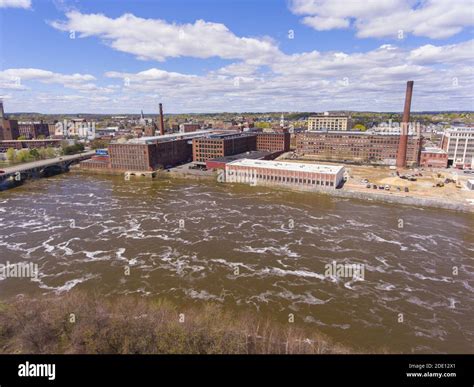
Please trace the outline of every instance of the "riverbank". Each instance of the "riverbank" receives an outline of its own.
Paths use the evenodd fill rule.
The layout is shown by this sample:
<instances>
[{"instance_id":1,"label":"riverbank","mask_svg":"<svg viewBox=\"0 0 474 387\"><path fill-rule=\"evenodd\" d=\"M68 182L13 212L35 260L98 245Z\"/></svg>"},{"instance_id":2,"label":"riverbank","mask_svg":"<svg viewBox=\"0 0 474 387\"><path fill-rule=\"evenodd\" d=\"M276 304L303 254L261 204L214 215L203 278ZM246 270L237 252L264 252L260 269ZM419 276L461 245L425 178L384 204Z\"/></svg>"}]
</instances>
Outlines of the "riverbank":
<instances>
[{"instance_id":1,"label":"riverbank","mask_svg":"<svg viewBox=\"0 0 474 387\"><path fill-rule=\"evenodd\" d=\"M345 186L341 189L330 189L315 187L281 186L271 184L264 187L279 190L309 192L327 195L335 197L361 200L366 201L372 201L410 206L436 208L470 213L474 213L474 192L472 204L466 204L456 199L448 200L443 197L436 198L432 197L424 197L416 196L399 192L390 192L378 190L374 192L370 190L363 191ZM164 170L156 171L155 178L170 178L180 180L211 181L217 181L217 173L213 172L201 173L187 173L182 169L175 170L171 169L170 171ZM81 169L76 167L73 172L85 173L89 173L98 175L102 174L113 175L123 175L123 173L105 173L100 170L94 171ZM132 179L141 177L131 176Z\"/></svg>"},{"instance_id":2,"label":"riverbank","mask_svg":"<svg viewBox=\"0 0 474 387\"><path fill-rule=\"evenodd\" d=\"M73 354L300 354L351 353L348 349L332 343L323 335L293 327L291 323L285 326L251 316L231 313L212 303L199 308L189 307L183 310L161 299L126 296L108 298L76 291L61 296L53 295L37 297L20 297L0 304L0 353Z\"/></svg>"}]
</instances>

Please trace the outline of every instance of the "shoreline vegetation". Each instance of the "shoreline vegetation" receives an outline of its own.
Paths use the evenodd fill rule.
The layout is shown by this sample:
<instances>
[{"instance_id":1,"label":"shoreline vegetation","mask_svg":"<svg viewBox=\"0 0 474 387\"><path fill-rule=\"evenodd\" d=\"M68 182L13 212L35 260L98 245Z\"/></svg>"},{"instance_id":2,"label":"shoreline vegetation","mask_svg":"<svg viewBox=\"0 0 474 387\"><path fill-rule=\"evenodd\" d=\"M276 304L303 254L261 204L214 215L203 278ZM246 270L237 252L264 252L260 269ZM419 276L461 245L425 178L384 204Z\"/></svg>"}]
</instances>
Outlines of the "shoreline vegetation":
<instances>
[{"instance_id":1,"label":"shoreline vegetation","mask_svg":"<svg viewBox=\"0 0 474 387\"><path fill-rule=\"evenodd\" d=\"M63 295L21 296L0 303L0 353L5 354L227 354L347 354L356 352L341 345L335 344L324 335L313 330L304 329L293 324L280 324L248 314L230 312L215 303L197 307L178 308L167 300L126 295L110 298L78 291L74 291Z\"/></svg>"}]
</instances>

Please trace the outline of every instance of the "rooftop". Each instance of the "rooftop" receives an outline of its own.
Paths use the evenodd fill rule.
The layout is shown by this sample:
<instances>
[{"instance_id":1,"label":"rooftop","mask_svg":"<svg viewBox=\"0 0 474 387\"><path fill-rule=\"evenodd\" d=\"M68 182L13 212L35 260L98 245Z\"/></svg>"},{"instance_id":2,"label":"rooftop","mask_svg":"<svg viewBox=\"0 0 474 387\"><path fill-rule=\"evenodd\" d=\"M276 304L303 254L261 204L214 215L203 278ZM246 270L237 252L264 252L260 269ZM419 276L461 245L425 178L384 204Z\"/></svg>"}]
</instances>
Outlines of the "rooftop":
<instances>
[{"instance_id":1,"label":"rooftop","mask_svg":"<svg viewBox=\"0 0 474 387\"><path fill-rule=\"evenodd\" d=\"M204 138L211 139L230 139L234 138L245 137L254 136L255 134L256 133L248 132L230 132L226 133L216 133L210 134Z\"/></svg>"},{"instance_id":2,"label":"rooftop","mask_svg":"<svg viewBox=\"0 0 474 387\"><path fill-rule=\"evenodd\" d=\"M367 136L372 135L395 136L400 136L400 131L386 131L374 132L370 130L364 131L337 130L336 131L330 130L308 130L302 133L305 134L327 134L350 135L363 135ZM418 135L411 132L407 136L416 136Z\"/></svg>"},{"instance_id":3,"label":"rooftop","mask_svg":"<svg viewBox=\"0 0 474 387\"><path fill-rule=\"evenodd\" d=\"M222 162L229 163L237 160L248 159L260 159L272 154L274 152L262 151L250 151L238 154L229 156L218 157L210 160L208 161Z\"/></svg>"},{"instance_id":4,"label":"rooftop","mask_svg":"<svg viewBox=\"0 0 474 387\"><path fill-rule=\"evenodd\" d=\"M313 164L305 163L287 162L275 161L261 160L241 159L227 164L233 166L238 166L254 168L270 168L291 171L301 172L305 172L328 173L335 174L339 172L345 168L341 165L335 166L331 165Z\"/></svg>"},{"instance_id":5,"label":"rooftop","mask_svg":"<svg viewBox=\"0 0 474 387\"><path fill-rule=\"evenodd\" d=\"M421 151L421 152L432 153L442 154L446 154L448 153L444 150L440 148L434 147L424 147Z\"/></svg>"},{"instance_id":6,"label":"rooftop","mask_svg":"<svg viewBox=\"0 0 474 387\"><path fill-rule=\"evenodd\" d=\"M143 144L157 142L169 141L182 138L184 139L188 139L196 137L204 136L209 134L213 132L209 130L200 130L202 131L197 131L186 133L176 133L168 134L157 136L150 136L133 139L128 140L127 144Z\"/></svg>"}]
</instances>

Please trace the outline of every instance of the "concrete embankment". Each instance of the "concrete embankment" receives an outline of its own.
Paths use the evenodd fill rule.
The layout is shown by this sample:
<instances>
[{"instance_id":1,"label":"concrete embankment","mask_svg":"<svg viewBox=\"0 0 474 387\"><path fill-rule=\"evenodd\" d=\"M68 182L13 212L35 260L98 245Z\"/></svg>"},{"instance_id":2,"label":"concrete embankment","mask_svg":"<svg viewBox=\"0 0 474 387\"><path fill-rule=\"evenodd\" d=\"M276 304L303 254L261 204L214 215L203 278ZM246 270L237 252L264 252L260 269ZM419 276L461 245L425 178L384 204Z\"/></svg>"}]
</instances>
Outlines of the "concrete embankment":
<instances>
[{"instance_id":1,"label":"concrete embankment","mask_svg":"<svg viewBox=\"0 0 474 387\"><path fill-rule=\"evenodd\" d=\"M382 193L375 193L344 190L334 190L328 194L339 197L350 198L364 200L369 200L385 202L386 203L399 204L411 206L426 207L439 208L457 211L468 212L474 213L474 205L465 204L455 201L449 201L442 199L427 198L408 196L393 195Z\"/></svg>"},{"instance_id":2,"label":"concrete embankment","mask_svg":"<svg viewBox=\"0 0 474 387\"><path fill-rule=\"evenodd\" d=\"M328 195L336 197L370 201L375 201L394 204L398 204L410 206L435 208L474 213L474 204L462 203L458 201L450 201L440 198L427 198L404 195L382 192L367 192L355 191L347 189L331 189L317 188L295 187L269 185L265 185L266 188L290 190L291 191L310 192ZM169 172L161 170L156 172L156 178L168 178L194 180L217 181L217 175L214 173L190 173L172 170ZM97 170L96 174L111 174ZM91 172L90 170L85 171L78 168L74 171Z\"/></svg>"}]
</instances>

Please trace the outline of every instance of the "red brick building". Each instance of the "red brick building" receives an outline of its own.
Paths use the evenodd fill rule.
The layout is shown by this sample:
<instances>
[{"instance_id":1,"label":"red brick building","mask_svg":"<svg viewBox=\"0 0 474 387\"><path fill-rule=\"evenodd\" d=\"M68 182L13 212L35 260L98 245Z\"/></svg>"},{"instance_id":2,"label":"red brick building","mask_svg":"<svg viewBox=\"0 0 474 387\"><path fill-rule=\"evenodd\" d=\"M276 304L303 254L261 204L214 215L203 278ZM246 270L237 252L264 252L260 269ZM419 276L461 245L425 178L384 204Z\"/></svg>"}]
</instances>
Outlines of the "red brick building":
<instances>
[{"instance_id":1,"label":"red brick building","mask_svg":"<svg viewBox=\"0 0 474 387\"><path fill-rule=\"evenodd\" d=\"M179 131L183 133L187 133L197 131L201 129L201 127L199 124L189 123L184 123L179 125Z\"/></svg>"},{"instance_id":2,"label":"red brick building","mask_svg":"<svg viewBox=\"0 0 474 387\"><path fill-rule=\"evenodd\" d=\"M19 122L18 124L19 136L23 136L27 139L36 139L40 136L49 137L50 133L48 124L41 122Z\"/></svg>"},{"instance_id":3,"label":"red brick building","mask_svg":"<svg viewBox=\"0 0 474 387\"><path fill-rule=\"evenodd\" d=\"M48 147L60 147L62 141L57 139L47 139L43 140L14 140L0 141L0 153L4 153L10 148L17 149L15 150L28 149Z\"/></svg>"},{"instance_id":4,"label":"red brick building","mask_svg":"<svg viewBox=\"0 0 474 387\"><path fill-rule=\"evenodd\" d=\"M448 164L448 153L444 150L438 148L430 147L426 147L421 150L420 161L420 166L422 167L443 168L447 168Z\"/></svg>"},{"instance_id":5,"label":"red brick building","mask_svg":"<svg viewBox=\"0 0 474 387\"><path fill-rule=\"evenodd\" d=\"M213 134L199 138L194 138L192 144L192 151L193 161L199 163L204 163L210 159L238 154L253 150L256 150L256 133L222 133L220 134Z\"/></svg>"},{"instance_id":6,"label":"red brick building","mask_svg":"<svg viewBox=\"0 0 474 387\"><path fill-rule=\"evenodd\" d=\"M290 140L291 136L289 132L263 132L257 134L256 150L260 151L279 152L286 152L290 151Z\"/></svg>"},{"instance_id":7,"label":"red brick building","mask_svg":"<svg viewBox=\"0 0 474 387\"><path fill-rule=\"evenodd\" d=\"M301 156L314 156L314 158L322 160L345 161L391 165L395 164L400 139L400 135L396 133L379 133L363 132L341 131L317 131L315 132L304 132L296 135L296 152ZM415 135L408 135L407 161L407 165L418 165L420 156L422 137Z\"/></svg>"},{"instance_id":8,"label":"red brick building","mask_svg":"<svg viewBox=\"0 0 474 387\"><path fill-rule=\"evenodd\" d=\"M0 140L7 140L11 141L12 140L16 140L19 136L18 121L1 118L0 119Z\"/></svg>"},{"instance_id":9,"label":"red brick building","mask_svg":"<svg viewBox=\"0 0 474 387\"><path fill-rule=\"evenodd\" d=\"M120 171L152 171L169 166L185 162L191 161L192 157L192 146L189 140L176 138L165 141L149 140L141 142L111 143L108 148L110 157L110 167L115 170Z\"/></svg>"}]
</instances>

